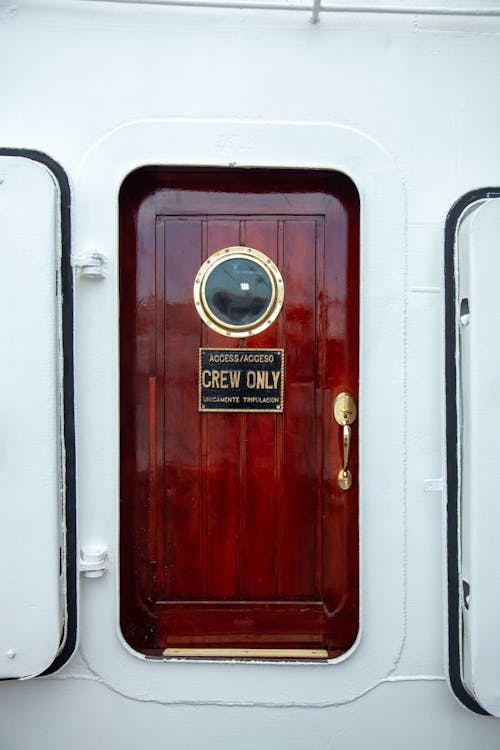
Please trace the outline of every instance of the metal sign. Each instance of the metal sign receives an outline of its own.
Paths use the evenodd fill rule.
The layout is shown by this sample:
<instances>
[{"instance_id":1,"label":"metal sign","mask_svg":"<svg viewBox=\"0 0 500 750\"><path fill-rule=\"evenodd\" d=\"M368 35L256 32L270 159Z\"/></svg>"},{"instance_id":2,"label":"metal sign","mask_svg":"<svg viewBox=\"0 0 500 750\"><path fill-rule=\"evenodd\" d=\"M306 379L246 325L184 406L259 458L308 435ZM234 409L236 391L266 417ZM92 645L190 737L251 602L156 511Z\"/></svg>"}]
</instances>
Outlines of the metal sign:
<instances>
[{"instance_id":1,"label":"metal sign","mask_svg":"<svg viewBox=\"0 0 500 750\"><path fill-rule=\"evenodd\" d=\"M284 377L284 349L217 349L201 348L199 359L199 411L204 412L266 412L281 413L283 409Z\"/></svg>"}]
</instances>

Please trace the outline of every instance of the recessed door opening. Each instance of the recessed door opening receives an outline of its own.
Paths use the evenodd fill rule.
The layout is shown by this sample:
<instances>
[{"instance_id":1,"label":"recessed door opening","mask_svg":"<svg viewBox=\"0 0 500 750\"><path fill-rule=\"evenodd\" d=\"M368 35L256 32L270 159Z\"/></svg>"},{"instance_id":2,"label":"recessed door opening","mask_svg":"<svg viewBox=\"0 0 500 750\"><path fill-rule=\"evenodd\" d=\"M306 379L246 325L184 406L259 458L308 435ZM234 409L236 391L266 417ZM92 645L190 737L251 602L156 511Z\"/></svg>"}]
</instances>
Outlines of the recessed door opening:
<instances>
[{"instance_id":1,"label":"recessed door opening","mask_svg":"<svg viewBox=\"0 0 500 750\"><path fill-rule=\"evenodd\" d=\"M352 182L343 174L319 170L151 168L138 169L125 180L120 195L121 561L121 629L129 645L148 656L320 659L339 657L353 645L358 632L358 435L359 281L359 196Z\"/></svg>"}]
</instances>

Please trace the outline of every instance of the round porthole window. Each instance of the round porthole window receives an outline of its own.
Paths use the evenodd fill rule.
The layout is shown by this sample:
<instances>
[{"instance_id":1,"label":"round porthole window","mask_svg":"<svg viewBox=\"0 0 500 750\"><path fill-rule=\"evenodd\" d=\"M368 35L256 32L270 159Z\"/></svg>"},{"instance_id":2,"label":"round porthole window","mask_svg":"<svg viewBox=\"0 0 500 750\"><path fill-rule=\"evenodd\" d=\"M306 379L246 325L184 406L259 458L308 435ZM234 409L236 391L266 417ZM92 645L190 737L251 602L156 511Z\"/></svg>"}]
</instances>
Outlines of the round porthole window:
<instances>
[{"instance_id":1,"label":"round porthole window","mask_svg":"<svg viewBox=\"0 0 500 750\"><path fill-rule=\"evenodd\" d=\"M201 267L196 277L194 285L194 299L196 307L203 321L213 329L224 335L236 338L242 338L255 335L263 331L275 321L282 307L284 296L283 280L278 269L271 259L261 252L250 247L236 246L222 249L210 256Z\"/></svg>"}]
</instances>

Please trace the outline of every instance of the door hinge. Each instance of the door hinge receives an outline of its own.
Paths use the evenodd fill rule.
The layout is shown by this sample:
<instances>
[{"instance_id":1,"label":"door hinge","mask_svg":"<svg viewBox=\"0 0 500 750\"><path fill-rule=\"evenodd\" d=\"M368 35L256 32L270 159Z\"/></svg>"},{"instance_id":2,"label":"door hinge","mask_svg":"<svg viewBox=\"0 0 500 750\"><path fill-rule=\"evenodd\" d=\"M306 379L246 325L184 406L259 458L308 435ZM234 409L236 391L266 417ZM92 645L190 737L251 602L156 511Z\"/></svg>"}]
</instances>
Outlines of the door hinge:
<instances>
[{"instance_id":1,"label":"door hinge","mask_svg":"<svg viewBox=\"0 0 500 750\"><path fill-rule=\"evenodd\" d=\"M107 257L101 253L95 252L80 256L72 256L71 262L74 269L79 271L80 275L84 277L95 278L103 278L106 276L106 272L105 268L107 263Z\"/></svg>"},{"instance_id":2,"label":"door hinge","mask_svg":"<svg viewBox=\"0 0 500 750\"><path fill-rule=\"evenodd\" d=\"M80 551L79 568L80 572L87 578L95 578L102 577L107 570L108 556L108 548L104 546L97 546L93 547L90 546L86 547L82 547Z\"/></svg>"},{"instance_id":3,"label":"door hinge","mask_svg":"<svg viewBox=\"0 0 500 750\"><path fill-rule=\"evenodd\" d=\"M442 478L437 479L428 479L424 480L424 490L426 493L435 492L442 492L444 488L444 483Z\"/></svg>"}]
</instances>

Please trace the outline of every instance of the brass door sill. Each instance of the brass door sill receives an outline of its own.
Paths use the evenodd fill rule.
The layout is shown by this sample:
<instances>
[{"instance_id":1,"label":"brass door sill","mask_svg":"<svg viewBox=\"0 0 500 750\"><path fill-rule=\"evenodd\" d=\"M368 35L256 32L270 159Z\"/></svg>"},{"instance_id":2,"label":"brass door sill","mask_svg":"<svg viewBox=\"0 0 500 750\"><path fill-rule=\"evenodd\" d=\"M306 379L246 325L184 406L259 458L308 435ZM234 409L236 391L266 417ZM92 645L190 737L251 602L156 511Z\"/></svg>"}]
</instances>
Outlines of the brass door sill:
<instances>
[{"instance_id":1,"label":"brass door sill","mask_svg":"<svg viewBox=\"0 0 500 750\"><path fill-rule=\"evenodd\" d=\"M209 657L216 658L220 657L229 658L273 658L278 659L282 658L289 659L328 659L328 651L321 649L306 649L256 648L167 648L163 651L163 655L167 657Z\"/></svg>"}]
</instances>

